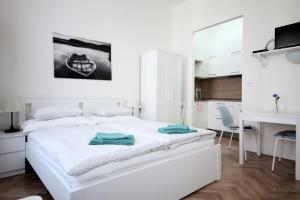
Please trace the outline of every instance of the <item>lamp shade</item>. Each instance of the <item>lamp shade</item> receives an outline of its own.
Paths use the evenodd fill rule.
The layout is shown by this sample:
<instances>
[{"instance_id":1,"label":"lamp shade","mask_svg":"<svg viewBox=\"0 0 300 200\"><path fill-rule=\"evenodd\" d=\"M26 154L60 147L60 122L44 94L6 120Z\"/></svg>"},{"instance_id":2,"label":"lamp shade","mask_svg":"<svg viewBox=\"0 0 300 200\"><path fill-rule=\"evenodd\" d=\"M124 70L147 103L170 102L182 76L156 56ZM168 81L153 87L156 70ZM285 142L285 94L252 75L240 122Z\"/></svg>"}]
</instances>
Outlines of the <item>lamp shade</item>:
<instances>
[{"instance_id":1,"label":"lamp shade","mask_svg":"<svg viewBox=\"0 0 300 200\"><path fill-rule=\"evenodd\" d=\"M5 112L17 112L21 111L21 106L19 100L16 98L12 98L5 100L3 108L4 113Z\"/></svg>"}]
</instances>

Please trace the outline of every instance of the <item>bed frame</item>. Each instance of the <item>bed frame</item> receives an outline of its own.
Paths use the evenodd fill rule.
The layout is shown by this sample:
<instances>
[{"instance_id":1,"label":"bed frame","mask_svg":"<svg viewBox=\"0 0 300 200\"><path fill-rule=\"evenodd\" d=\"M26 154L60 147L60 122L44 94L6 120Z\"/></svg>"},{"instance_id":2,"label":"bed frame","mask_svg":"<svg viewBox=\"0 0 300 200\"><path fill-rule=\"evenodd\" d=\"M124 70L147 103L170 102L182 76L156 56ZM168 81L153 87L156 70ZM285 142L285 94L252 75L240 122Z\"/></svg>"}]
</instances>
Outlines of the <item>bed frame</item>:
<instances>
[{"instance_id":1,"label":"bed frame","mask_svg":"<svg viewBox=\"0 0 300 200\"><path fill-rule=\"evenodd\" d=\"M220 180L221 176L221 151L220 145L215 145L186 153L173 157L157 161L137 169L126 172L122 174L92 183L83 185L76 188L71 188L58 172L46 163L40 155L35 152L31 146L27 143L26 148L26 157L29 162L55 200L115 200L119 199L130 200L178 200L207 185L215 181ZM95 105L108 106L125 106L125 101L121 99L23 99L22 104L24 109L19 116L20 122L30 118L30 112L32 108L43 105L48 105L62 103L75 104L82 108L87 115Z\"/></svg>"}]
</instances>

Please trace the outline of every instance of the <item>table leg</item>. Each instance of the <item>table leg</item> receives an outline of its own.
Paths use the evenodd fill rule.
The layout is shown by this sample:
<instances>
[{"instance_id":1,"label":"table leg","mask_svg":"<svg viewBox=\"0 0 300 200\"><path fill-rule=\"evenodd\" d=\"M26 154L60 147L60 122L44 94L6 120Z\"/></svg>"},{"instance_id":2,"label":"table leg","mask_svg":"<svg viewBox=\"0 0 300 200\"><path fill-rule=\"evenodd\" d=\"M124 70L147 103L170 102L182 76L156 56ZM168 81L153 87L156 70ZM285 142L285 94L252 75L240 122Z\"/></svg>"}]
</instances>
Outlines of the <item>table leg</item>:
<instances>
[{"instance_id":1,"label":"table leg","mask_svg":"<svg viewBox=\"0 0 300 200\"><path fill-rule=\"evenodd\" d=\"M243 143L244 139L244 119L243 121L242 117L240 117L239 122L239 164L243 165L244 163L244 141Z\"/></svg>"},{"instance_id":2,"label":"table leg","mask_svg":"<svg viewBox=\"0 0 300 200\"><path fill-rule=\"evenodd\" d=\"M256 140L257 144L256 144L257 146L257 155L260 156L261 154L262 140L261 127L261 123L259 122L257 122L257 128L256 126L257 136L257 142Z\"/></svg>"},{"instance_id":3,"label":"table leg","mask_svg":"<svg viewBox=\"0 0 300 200\"><path fill-rule=\"evenodd\" d=\"M296 125L296 164L295 171L296 169L295 178L296 180L300 181L300 119L298 119Z\"/></svg>"}]
</instances>

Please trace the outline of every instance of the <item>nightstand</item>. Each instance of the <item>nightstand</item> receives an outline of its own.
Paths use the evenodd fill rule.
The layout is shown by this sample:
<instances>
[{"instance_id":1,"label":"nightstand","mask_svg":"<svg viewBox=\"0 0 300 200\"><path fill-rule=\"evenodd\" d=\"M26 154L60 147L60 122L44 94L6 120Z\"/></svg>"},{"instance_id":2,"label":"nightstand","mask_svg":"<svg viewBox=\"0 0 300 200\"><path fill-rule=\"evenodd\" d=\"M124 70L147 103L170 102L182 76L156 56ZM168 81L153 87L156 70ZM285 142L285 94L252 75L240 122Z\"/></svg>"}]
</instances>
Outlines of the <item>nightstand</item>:
<instances>
[{"instance_id":1,"label":"nightstand","mask_svg":"<svg viewBox=\"0 0 300 200\"><path fill-rule=\"evenodd\" d=\"M0 130L0 178L17 175L17 174L21 174L25 172L25 134L21 132L11 133L4 133Z\"/></svg>"}]
</instances>

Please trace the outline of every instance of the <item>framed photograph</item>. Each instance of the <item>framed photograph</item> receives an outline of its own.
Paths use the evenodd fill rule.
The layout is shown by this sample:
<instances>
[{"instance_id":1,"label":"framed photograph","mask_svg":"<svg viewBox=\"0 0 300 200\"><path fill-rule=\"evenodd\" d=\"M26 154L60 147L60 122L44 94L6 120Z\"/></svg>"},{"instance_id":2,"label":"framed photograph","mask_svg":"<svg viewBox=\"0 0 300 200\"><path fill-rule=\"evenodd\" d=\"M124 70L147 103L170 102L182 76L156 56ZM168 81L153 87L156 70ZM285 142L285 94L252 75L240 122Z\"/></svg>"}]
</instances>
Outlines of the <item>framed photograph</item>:
<instances>
[{"instance_id":1,"label":"framed photograph","mask_svg":"<svg viewBox=\"0 0 300 200\"><path fill-rule=\"evenodd\" d=\"M54 74L55 78L69 78L82 79L105 80L112 80L111 59L111 44L107 43L78 38L57 33L53 33L54 59Z\"/></svg>"}]
</instances>

